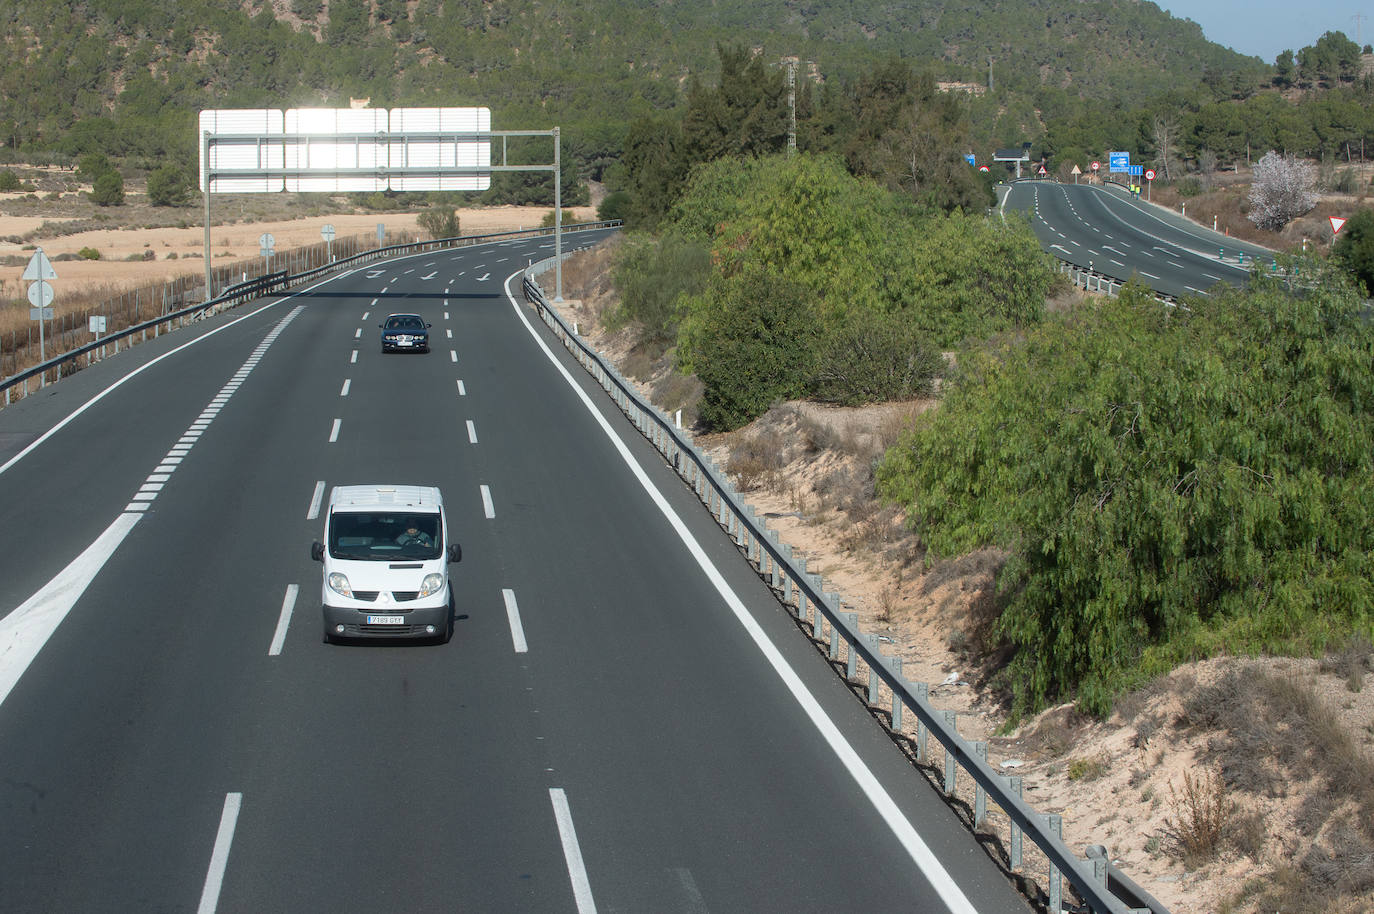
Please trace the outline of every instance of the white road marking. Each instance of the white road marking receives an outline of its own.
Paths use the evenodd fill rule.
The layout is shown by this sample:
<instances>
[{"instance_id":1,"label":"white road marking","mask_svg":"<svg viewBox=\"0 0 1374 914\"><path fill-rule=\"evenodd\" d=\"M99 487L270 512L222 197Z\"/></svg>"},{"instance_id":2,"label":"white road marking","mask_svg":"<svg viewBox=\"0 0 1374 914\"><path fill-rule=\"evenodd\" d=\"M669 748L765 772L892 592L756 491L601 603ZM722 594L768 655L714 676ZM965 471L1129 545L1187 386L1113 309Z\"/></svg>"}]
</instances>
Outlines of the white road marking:
<instances>
[{"instance_id":1,"label":"white road marking","mask_svg":"<svg viewBox=\"0 0 1374 914\"><path fill-rule=\"evenodd\" d=\"M362 330L360 327L355 330L355 339L361 338Z\"/></svg>"},{"instance_id":2,"label":"white road marking","mask_svg":"<svg viewBox=\"0 0 1374 914\"><path fill-rule=\"evenodd\" d=\"M976 909L884 787L840 731L726 581L681 518L650 479L605 417L532 326L510 289L509 282L524 273L518 270L507 279L505 289L510 305L532 338L605 434L624 462L668 522L693 558L829 747L937 893L951 914L976 914Z\"/></svg>"},{"instance_id":3,"label":"white road marking","mask_svg":"<svg viewBox=\"0 0 1374 914\"><path fill-rule=\"evenodd\" d=\"M97 574L140 519L139 513L125 512L120 514L100 536L47 584L7 616L0 620L0 705L5 699Z\"/></svg>"},{"instance_id":4,"label":"white road marking","mask_svg":"<svg viewBox=\"0 0 1374 914\"><path fill-rule=\"evenodd\" d=\"M329 443L336 443L341 429L341 418L334 418L332 427L329 439Z\"/></svg>"},{"instance_id":5,"label":"white road marking","mask_svg":"<svg viewBox=\"0 0 1374 914\"><path fill-rule=\"evenodd\" d=\"M317 482L306 517L307 520L314 520L318 518L326 485L324 480Z\"/></svg>"},{"instance_id":6,"label":"white road marking","mask_svg":"<svg viewBox=\"0 0 1374 914\"><path fill-rule=\"evenodd\" d=\"M381 289L381 293L384 294L388 291L389 287L389 285L385 286Z\"/></svg>"},{"instance_id":7,"label":"white road marking","mask_svg":"<svg viewBox=\"0 0 1374 914\"><path fill-rule=\"evenodd\" d=\"M489 487L486 485L481 485L480 490L485 516L488 519L494 519L495 515L494 511L494 507Z\"/></svg>"},{"instance_id":8,"label":"white road marking","mask_svg":"<svg viewBox=\"0 0 1374 914\"><path fill-rule=\"evenodd\" d=\"M378 302L378 298L374 298L373 300L372 298L370 305L374 307L376 306Z\"/></svg>"},{"instance_id":9,"label":"white road marking","mask_svg":"<svg viewBox=\"0 0 1374 914\"><path fill-rule=\"evenodd\" d=\"M287 586L277 626L269 650L269 656L280 656L293 610L298 597L299 585L293 583Z\"/></svg>"},{"instance_id":10,"label":"white road marking","mask_svg":"<svg viewBox=\"0 0 1374 914\"><path fill-rule=\"evenodd\" d=\"M490 277L490 273L488 272L479 277L475 280L479 282L484 282Z\"/></svg>"},{"instance_id":11,"label":"white road marking","mask_svg":"<svg viewBox=\"0 0 1374 914\"><path fill-rule=\"evenodd\" d=\"M466 392L465 388L464 381L459 378L456 382L459 396L466 396Z\"/></svg>"},{"instance_id":12,"label":"white road marking","mask_svg":"<svg viewBox=\"0 0 1374 914\"><path fill-rule=\"evenodd\" d=\"M1110 262L1118 266L1125 267L1125 264L1120 261L1114 260L1116 259L1111 259Z\"/></svg>"},{"instance_id":13,"label":"white road marking","mask_svg":"<svg viewBox=\"0 0 1374 914\"><path fill-rule=\"evenodd\" d=\"M342 397L348 396L351 384L351 379L345 379L341 388L340 395Z\"/></svg>"},{"instance_id":14,"label":"white road marking","mask_svg":"<svg viewBox=\"0 0 1374 914\"><path fill-rule=\"evenodd\" d=\"M466 426L470 443L474 444L478 443L477 435L475 430L475 426L473 420L466 420Z\"/></svg>"},{"instance_id":15,"label":"white road marking","mask_svg":"<svg viewBox=\"0 0 1374 914\"><path fill-rule=\"evenodd\" d=\"M0 466L0 474L2 474L90 408L128 381L162 361L235 325L258 315L269 308L275 307L281 302L273 302L229 322L152 359L108 386L32 442L8 461ZM224 386L223 392L230 393L237 388L237 384Z\"/></svg>"},{"instance_id":16,"label":"white road marking","mask_svg":"<svg viewBox=\"0 0 1374 914\"><path fill-rule=\"evenodd\" d=\"M445 311L443 318L445 321L450 319L448 311ZM447 300L445 302L445 307L449 306Z\"/></svg>"},{"instance_id":17,"label":"white road marking","mask_svg":"<svg viewBox=\"0 0 1374 914\"><path fill-rule=\"evenodd\" d=\"M216 911L237 821L242 805L242 793L232 792L226 795L220 823L198 909L196 914L212 914Z\"/></svg>"},{"instance_id":18,"label":"white road marking","mask_svg":"<svg viewBox=\"0 0 1374 914\"><path fill-rule=\"evenodd\" d=\"M350 364L356 364L358 354L358 350L354 349L352 352L350 359Z\"/></svg>"},{"instance_id":19,"label":"white road marking","mask_svg":"<svg viewBox=\"0 0 1374 914\"><path fill-rule=\"evenodd\" d=\"M1161 278L1159 276L1142 271L1140 271L1140 274L1145 277L1157 280Z\"/></svg>"},{"instance_id":20,"label":"white road marking","mask_svg":"<svg viewBox=\"0 0 1374 914\"><path fill-rule=\"evenodd\" d=\"M1212 274L1206 273L1204 272L1202 275L1208 278L1211 278L1217 281L1221 281L1221 278Z\"/></svg>"},{"instance_id":21,"label":"white road marking","mask_svg":"<svg viewBox=\"0 0 1374 914\"><path fill-rule=\"evenodd\" d=\"M361 319L366 321L369 317L371 311L365 311Z\"/></svg>"},{"instance_id":22,"label":"white road marking","mask_svg":"<svg viewBox=\"0 0 1374 914\"><path fill-rule=\"evenodd\" d=\"M583 859L577 839L571 814L565 791L561 788L550 788L550 795L577 908L579 914L595 914L596 909Z\"/></svg>"},{"instance_id":23,"label":"white road marking","mask_svg":"<svg viewBox=\"0 0 1374 914\"><path fill-rule=\"evenodd\" d=\"M457 357L456 350L451 350L450 353L451 358L451 362L456 363L457 361Z\"/></svg>"},{"instance_id":24,"label":"white road marking","mask_svg":"<svg viewBox=\"0 0 1374 914\"><path fill-rule=\"evenodd\" d=\"M428 274L418 277L423 281L432 280L437 274L437 272L432 272Z\"/></svg>"},{"instance_id":25,"label":"white road marking","mask_svg":"<svg viewBox=\"0 0 1374 914\"><path fill-rule=\"evenodd\" d=\"M446 334L447 338L452 339L453 335L451 328L446 328Z\"/></svg>"},{"instance_id":26,"label":"white road marking","mask_svg":"<svg viewBox=\"0 0 1374 914\"><path fill-rule=\"evenodd\" d=\"M502 592L512 636L513 646L516 653L526 653L528 648L524 633L516 599L513 590L503 588Z\"/></svg>"}]
</instances>

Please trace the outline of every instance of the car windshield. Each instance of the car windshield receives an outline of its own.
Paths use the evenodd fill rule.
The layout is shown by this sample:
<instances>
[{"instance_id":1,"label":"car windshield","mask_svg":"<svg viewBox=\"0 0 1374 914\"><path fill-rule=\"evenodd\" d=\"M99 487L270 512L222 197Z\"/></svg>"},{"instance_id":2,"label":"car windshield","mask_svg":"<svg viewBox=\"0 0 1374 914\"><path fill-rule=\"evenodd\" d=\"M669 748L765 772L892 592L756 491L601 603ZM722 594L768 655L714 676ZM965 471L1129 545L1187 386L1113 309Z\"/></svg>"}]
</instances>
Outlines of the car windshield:
<instances>
[{"instance_id":1,"label":"car windshield","mask_svg":"<svg viewBox=\"0 0 1374 914\"><path fill-rule=\"evenodd\" d=\"M419 317L413 316L406 316L404 317L391 317L386 320L385 329L390 330L397 330L416 331L425 329L423 321Z\"/></svg>"},{"instance_id":2,"label":"car windshield","mask_svg":"<svg viewBox=\"0 0 1374 914\"><path fill-rule=\"evenodd\" d=\"M343 559L383 561L402 559L432 559L442 555L439 515L431 513L410 514L392 511L380 512L335 512L330 517L329 548L332 557Z\"/></svg>"}]
</instances>

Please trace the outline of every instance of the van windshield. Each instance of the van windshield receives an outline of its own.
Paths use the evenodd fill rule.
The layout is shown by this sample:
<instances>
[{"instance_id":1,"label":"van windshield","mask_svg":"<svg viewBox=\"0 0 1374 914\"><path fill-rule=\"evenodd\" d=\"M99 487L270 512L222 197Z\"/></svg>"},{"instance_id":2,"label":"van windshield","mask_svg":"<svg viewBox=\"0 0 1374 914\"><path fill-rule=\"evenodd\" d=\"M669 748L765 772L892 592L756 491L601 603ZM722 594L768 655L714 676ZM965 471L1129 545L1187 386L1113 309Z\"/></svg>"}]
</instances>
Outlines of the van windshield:
<instances>
[{"instance_id":1,"label":"van windshield","mask_svg":"<svg viewBox=\"0 0 1374 914\"><path fill-rule=\"evenodd\" d=\"M432 559L441 556L443 547L439 514L388 512L337 512L330 515L329 552L335 558L358 560L389 561L400 559Z\"/></svg>"}]
</instances>

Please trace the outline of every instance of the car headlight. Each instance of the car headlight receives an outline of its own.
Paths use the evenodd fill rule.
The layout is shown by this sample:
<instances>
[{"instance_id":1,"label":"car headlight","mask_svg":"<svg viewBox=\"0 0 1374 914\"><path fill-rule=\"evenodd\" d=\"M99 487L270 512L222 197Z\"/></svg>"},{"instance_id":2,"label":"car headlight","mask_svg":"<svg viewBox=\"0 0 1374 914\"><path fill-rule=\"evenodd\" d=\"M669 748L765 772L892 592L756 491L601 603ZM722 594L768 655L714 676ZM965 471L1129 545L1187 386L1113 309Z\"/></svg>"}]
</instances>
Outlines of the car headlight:
<instances>
[{"instance_id":1,"label":"car headlight","mask_svg":"<svg viewBox=\"0 0 1374 914\"><path fill-rule=\"evenodd\" d=\"M423 580L418 595L420 597L426 597L437 592L442 588L444 581L444 575L435 573L426 576Z\"/></svg>"},{"instance_id":2,"label":"car headlight","mask_svg":"<svg viewBox=\"0 0 1374 914\"><path fill-rule=\"evenodd\" d=\"M348 579L344 574L336 572L328 575L327 582L330 589L343 596L351 598L353 595Z\"/></svg>"}]
</instances>

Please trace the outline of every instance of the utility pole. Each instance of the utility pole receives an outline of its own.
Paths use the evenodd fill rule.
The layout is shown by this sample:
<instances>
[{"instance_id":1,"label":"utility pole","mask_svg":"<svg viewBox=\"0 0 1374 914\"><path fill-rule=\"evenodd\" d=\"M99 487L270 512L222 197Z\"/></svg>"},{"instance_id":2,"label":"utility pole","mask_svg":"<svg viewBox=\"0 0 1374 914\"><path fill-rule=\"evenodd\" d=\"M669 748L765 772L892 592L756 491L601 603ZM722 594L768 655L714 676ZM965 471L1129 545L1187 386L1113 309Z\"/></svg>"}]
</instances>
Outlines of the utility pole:
<instances>
[{"instance_id":1,"label":"utility pole","mask_svg":"<svg viewBox=\"0 0 1374 914\"><path fill-rule=\"evenodd\" d=\"M988 83L988 91L990 94L993 90L993 65L994 57L990 55L988 57L989 70Z\"/></svg>"}]
</instances>

